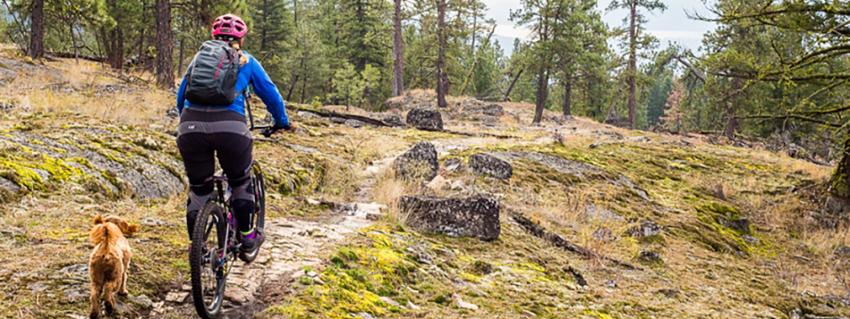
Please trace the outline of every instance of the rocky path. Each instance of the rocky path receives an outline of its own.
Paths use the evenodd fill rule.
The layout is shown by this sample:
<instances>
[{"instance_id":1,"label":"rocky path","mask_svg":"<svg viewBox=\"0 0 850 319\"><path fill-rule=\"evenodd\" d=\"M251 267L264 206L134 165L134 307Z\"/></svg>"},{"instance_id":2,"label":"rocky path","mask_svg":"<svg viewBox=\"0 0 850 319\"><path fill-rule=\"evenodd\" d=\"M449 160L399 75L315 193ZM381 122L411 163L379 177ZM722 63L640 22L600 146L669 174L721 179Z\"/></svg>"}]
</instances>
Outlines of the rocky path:
<instances>
[{"instance_id":1,"label":"rocky path","mask_svg":"<svg viewBox=\"0 0 850 319\"><path fill-rule=\"evenodd\" d=\"M368 226L383 212L383 205L368 202L370 191L378 175L391 163L395 155L376 162L363 171L356 199L363 202L348 203L338 208L328 217L318 220L307 220L291 218L270 219L266 224L266 240L256 261L247 265L238 261L228 280L228 284L225 295L226 299L222 318L252 318L253 314L265 308L270 303L277 301L290 291L290 284L302 276L318 276L313 272L304 270L321 265L323 252L341 243L346 237L360 229ZM157 302L153 306L151 317L190 317L194 315L190 286L188 282L180 288L168 292L164 301Z\"/></svg>"}]
</instances>

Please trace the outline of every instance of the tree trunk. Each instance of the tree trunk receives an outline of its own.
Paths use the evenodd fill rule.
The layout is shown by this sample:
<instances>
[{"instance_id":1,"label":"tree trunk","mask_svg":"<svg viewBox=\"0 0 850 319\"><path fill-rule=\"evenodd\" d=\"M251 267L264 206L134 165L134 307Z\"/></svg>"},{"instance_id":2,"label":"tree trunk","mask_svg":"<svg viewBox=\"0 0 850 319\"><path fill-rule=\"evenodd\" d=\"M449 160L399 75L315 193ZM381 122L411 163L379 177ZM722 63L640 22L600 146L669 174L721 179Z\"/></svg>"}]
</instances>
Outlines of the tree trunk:
<instances>
[{"instance_id":1,"label":"tree trunk","mask_svg":"<svg viewBox=\"0 0 850 319\"><path fill-rule=\"evenodd\" d=\"M367 51L366 44L366 32L367 30L365 26L366 5L364 2L367 0L355 0L355 10L356 26L361 32L357 35L356 48L358 53L355 54L356 58L355 65L357 71L363 71L367 62L366 56L362 53Z\"/></svg>"},{"instance_id":2,"label":"tree trunk","mask_svg":"<svg viewBox=\"0 0 850 319\"><path fill-rule=\"evenodd\" d=\"M110 66L114 69L119 70L123 68L124 60L124 41L123 30L119 24L110 32L111 36L109 47L109 54L108 59Z\"/></svg>"},{"instance_id":3,"label":"tree trunk","mask_svg":"<svg viewBox=\"0 0 850 319\"><path fill-rule=\"evenodd\" d=\"M571 106L572 84L572 78L567 76L563 83L564 91L564 95L562 105L562 111L565 118L571 117Z\"/></svg>"},{"instance_id":4,"label":"tree trunk","mask_svg":"<svg viewBox=\"0 0 850 319\"><path fill-rule=\"evenodd\" d=\"M184 73L183 66L184 61L185 45L185 38L181 38L179 41L178 56L178 67L176 71L181 75L183 71Z\"/></svg>"},{"instance_id":5,"label":"tree trunk","mask_svg":"<svg viewBox=\"0 0 850 319\"><path fill-rule=\"evenodd\" d=\"M393 79L392 96L400 96L404 90L403 71L403 65L404 61L403 52L402 29L402 0L394 0L395 7L393 20L394 24L393 41L393 55L394 59L393 70Z\"/></svg>"},{"instance_id":6,"label":"tree trunk","mask_svg":"<svg viewBox=\"0 0 850 319\"><path fill-rule=\"evenodd\" d=\"M504 95L503 101L505 101L506 102L510 100L510 95L516 83L524 71L524 69L520 69L513 78L511 82Z\"/></svg>"},{"instance_id":7,"label":"tree trunk","mask_svg":"<svg viewBox=\"0 0 850 319\"><path fill-rule=\"evenodd\" d=\"M169 0L156 0L156 47L157 51L156 60L156 70L157 84L163 88L171 88L174 84L174 78L172 52L173 48L172 37L170 4Z\"/></svg>"},{"instance_id":8,"label":"tree trunk","mask_svg":"<svg viewBox=\"0 0 850 319\"><path fill-rule=\"evenodd\" d=\"M532 125L540 124L547 99L548 99L548 71L549 57L548 52L543 52L538 72L536 97L535 106L535 112ZM549 1L547 1L540 14L542 27L540 29L540 43L546 43L549 39L549 26L548 19Z\"/></svg>"},{"instance_id":9,"label":"tree trunk","mask_svg":"<svg viewBox=\"0 0 850 319\"><path fill-rule=\"evenodd\" d=\"M629 17L630 21L629 30L629 41L628 76L628 118L630 128L634 129L636 124L636 89L637 57L636 53L637 49L637 8L638 0L630 0L630 13Z\"/></svg>"},{"instance_id":10,"label":"tree trunk","mask_svg":"<svg viewBox=\"0 0 850 319\"><path fill-rule=\"evenodd\" d=\"M144 51L145 39L146 35L145 30L147 28L141 28L139 32L140 32L138 49L136 63L136 67L141 66L143 69L146 68L146 65L144 57ZM142 16L141 14L142 19L147 18L147 7L144 1L142 1Z\"/></svg>"},{"instance_id":11,"label":"tree trunk","mask_svg":"<svg viewBox=\"0 0 850 319\"><path fill-rule=\"evenodd\" d=\"M268 13L269 9L268 0L263 0L262 14L261 19L262 17L262 28L260 36L260 52L265 52L267 45L267 32L269 26L268 23Z\"/></svg>"},{"instance_id":12,"label":"tree trunk","mask_svg":"<svg viewBox=\"0 0 850 319\"><path fill-rule=\"evenodd\" d=\"M727 119L727 123L725 129L724 127L723 135L729 138L733 138L739 127L739 123L736 112L737 107L736 105L738 98L731 98L726 103L726 109L725 111ZM732 79L732 94L739 94L743 86L742 79L738 78Z\"/></svg>"},{"instance_id":13,"label":"tree trunk","mask_svg":"<svg viewBox=\"0 0 850 319\"><path fill-rule=\"evenodd\" d=\"M846 139L844 145L843 150L843 154L839 163L830 180L829 192L834 196L846 201L850 201L850 175L850 139Z\"/></svg>"},{"instance_id":14,"label":"tree trunk","mask_svg":"<svg viewBox=\"0 0 850 319\"><path fill-rule=\"evenodd\" d=\"M437 31L438 41L437 77L437 84L436 91L437 93L438 107L443 108L447 107L446 95L448 90L448 79L445 69L446 41L447 43L446 34L445 12L446 10L446 0L438 0L438 27Z\"/></svg>"},{"instance_id":15,"label":"tree trunk","mask_svg":"<svg viewBox=\"0 0 850 319\"><path fill-rule=\"evenodd\" d=\"M459 94L461 97L465 94L469 83L478 65L480 55L478 51L474 51L472 55L473 59L472 64L468 69L463 81ZM495 30L496 25L494 24L491 30L486 39L483 43L489 43L492 36Z\"/></svg>"},{"instance_id":16,"label":"tree trunk","mask_svg":"<svg viewBox=\"0 0 850 319\"><path fill-rule=\"evenodd\" d=\"M545 109L546 100L548 99L548 71L545 64L541 64L538 74L538 81L536 95L536 103L535 112L532 124L538 124L541 122L544 109Z\"/></svg>"},{"instance_id":17,"label":"tree trunk","mask_svg":"<svg viewBox=\"0 0 850 319\"><path fill-rule=\"evenodd\" d=\"M33 0L31 7L32 12L31 15L31 33L29 49L29 56L33 58L41 58L44 54L44 34L45 30L44 17L44 0Z\"/></svg>"}]
</instances>

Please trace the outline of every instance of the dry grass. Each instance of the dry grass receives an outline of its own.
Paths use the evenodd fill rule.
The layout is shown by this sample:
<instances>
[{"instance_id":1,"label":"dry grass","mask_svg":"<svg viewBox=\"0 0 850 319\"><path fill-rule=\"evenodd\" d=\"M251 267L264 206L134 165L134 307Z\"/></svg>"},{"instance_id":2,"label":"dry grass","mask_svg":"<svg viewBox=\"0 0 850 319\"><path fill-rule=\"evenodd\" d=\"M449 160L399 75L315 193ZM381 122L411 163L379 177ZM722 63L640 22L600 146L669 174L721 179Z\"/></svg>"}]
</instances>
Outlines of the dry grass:
<instances>
[{"instance_id":1,"label":"dry grass","mask_svg":"<svg viewBox=\"0 0 850 319\"><path fill-rule=\"evenodd\" d=\"M29 110L52 112L67 112L83 114L107 121L128 124L145 124L164 121L167 110L175 105L174 95L167 91L155 88L150 82L139 82L128 84L118 79L115 74L104 69L104 65L86 60L58 59L58 61L42 61L43 65L35 68L17 70L18 74L5 86L0 94L0 100L7 101ZM151 76L144 73L135 73L127 76L144 80ZM114 92L109 92L107 86L120 89ZM7 51L0 53L7 57L14 54Z\"/></svg>"}]
</instances>

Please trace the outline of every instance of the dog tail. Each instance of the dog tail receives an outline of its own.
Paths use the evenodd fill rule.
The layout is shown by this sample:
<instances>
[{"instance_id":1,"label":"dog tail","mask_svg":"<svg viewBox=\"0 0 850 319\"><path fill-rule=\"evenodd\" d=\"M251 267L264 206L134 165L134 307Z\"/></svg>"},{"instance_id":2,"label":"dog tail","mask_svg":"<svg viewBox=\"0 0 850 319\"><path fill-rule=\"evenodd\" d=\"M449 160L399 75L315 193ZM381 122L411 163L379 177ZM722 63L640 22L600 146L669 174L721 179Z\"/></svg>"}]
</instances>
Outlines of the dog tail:
<instances>
[{"instance_id":1,"label":"dog tail","mask_svg":"<svg viewBox=\"0 0 850 319\"><path fill-rule=\"evenodd\" d=\"M95 226L90 235L91 242L95 245L100 245L101 249L106 249L110 246L111 242L109 227L103 223L99 225Z\"/></svg>"}]
</instances>

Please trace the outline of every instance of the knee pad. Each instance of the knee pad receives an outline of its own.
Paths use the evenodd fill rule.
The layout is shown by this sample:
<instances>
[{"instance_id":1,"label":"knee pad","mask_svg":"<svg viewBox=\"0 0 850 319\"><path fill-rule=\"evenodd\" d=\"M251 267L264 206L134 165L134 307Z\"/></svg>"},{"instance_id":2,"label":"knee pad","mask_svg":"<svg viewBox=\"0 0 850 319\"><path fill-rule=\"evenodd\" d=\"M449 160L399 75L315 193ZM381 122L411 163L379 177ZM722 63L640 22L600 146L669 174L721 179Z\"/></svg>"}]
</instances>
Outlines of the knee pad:
<instances>
[{"instance_id":1,"label":"knee pad","mask_svg":"<svg viewBox=\"0 0 850 319\"><path fill-rule=\"evenodd\" d=\"M189 197L187 201L187 211L200 211L206 203L211 197L211 192L207 193L204 195L199 195L194 191L189 191Z\"/></svg>"}]
</instances>

